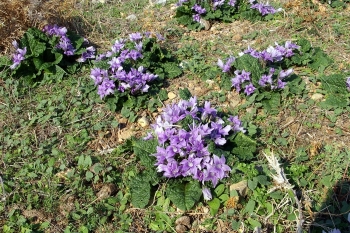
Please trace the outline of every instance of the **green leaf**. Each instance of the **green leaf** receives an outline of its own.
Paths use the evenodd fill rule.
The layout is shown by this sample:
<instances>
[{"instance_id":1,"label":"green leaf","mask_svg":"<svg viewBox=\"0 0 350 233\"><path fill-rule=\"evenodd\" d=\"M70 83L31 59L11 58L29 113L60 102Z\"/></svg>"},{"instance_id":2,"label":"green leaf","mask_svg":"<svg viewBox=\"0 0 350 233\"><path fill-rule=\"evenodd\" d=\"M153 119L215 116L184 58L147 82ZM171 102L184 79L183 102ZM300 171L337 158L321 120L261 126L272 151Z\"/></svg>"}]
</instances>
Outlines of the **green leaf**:
<instances>
[{"instance_id":1,"label":"green leaf","mask_svg":"<svg viewBox=\"0 0 350 233\"><path fill-rule=\"evenodd\" d=\"M167 197L180 209L184 211L189 210L198 202L202 194L202 191L200 186L198 182L194 181L187 182L183 183L181 183L177 181L171 181L173 182L169 182L169 184L166 190Z\"/></svg>"},{"instance_id":2,"label":"green leaf","mask_svg":"<svg viewBox=\"0 0 350 233\"><path fill-rule=\"evenodd\" d=\"M160 90L158 95L160 100L163 101L167 100L168 98L168 91L167 93L166 89L162 89Z\"/></svg>"},{"instance_id":3,"label":"green leaf","mask_svg":"<svg viewBox=\"0 0 350 233\"><path fill-rule=\"evenodd\" d=\"M261 77L263 70L263 69L258 59L251 56L251 55L246 54L242 56L237 58L233 64L236 69L241 71L243 70L251 72L251 75L253 84L257 85L259 80Z\"/></svg>"},{"instance_id":4,"label":"green leaf","mask_svg":"<svg viewBox=\"0 0 350 233\"><path fill-rule=\"evenodd\" d=\"M141 175L134 177L130 184L131 196L131 204L137 208L144 208L148 203L150 199L151 193L151 187L149 182L144 180L144 178Z\"/></svg>"},{"instance_id":5,"label":"green leaf","mask_svg":"<svg viewBox=\"0 0 350 233\"><path fill-rule=\"evenodd\" d=\"M261 102L263 105L264 110L271 114L277 114L279 111L280 102L281 98L280 93L276 92L272 92L269 98L262 101Z\"/></svg>"},{"instance_id":6,"label":"green leaf","mask_svg":"<svg viewBox=\"0 0 350 233\"><path fill-rule=\"evenodd\" d=\"M185 100L189 100L192 96L191 92L186 88L182 89L179 90L179 95L181 99Z\"/></svg>"},{"instance_id":7,"label":"green leaf","mask_svg":"<svg viewBox=\"0 0 350 233\"><path fill-rule=\"evenodd\" d=\"M210 208L210 213L212 216L216 214L218 211L220 207L220 200L218 198L214 198L210 201L208 201L208 204Z\"/></svg>"},{"instance_id":8,"label":"green leaf","mask_svg":"<svg viewBox=\"0 0 350 233\"><path fill-rule=\"evenodd\" d=\"M254 228L256 227L260 227L261 229L261 223L258 221L254 219L250 218L248 218L248 221L250 225Z\"/></svg>"},{"instance_id":9,"label":"green leaf","mask_svg":"<svg viewBox=\"0 0 350 233\"><path fill-rule=\"evenodd\" d=\"M330 109L343 108L349 105L349 98L343 95L336 94L333 94L326 96L326 100L319 103L321 104L319 104L322 108L326 109Z\"/></svg>"},{"instance_id":10,"label":"green leaf","mask_svg":"<svg viewBox=\"0 0 350 233\"><path fill-rule=\"evenodd\" d=\"M86 174L86 180L89 181L93 178L93 173L89 171L87 171Z\"/></svg>"},{"instance_id":11,"label":"green leaf","mask_svg":"<svg viewBox=\"0 0 350 233\"><path fill-rule=\"evenodd\" d=\"M6 66L10 66L11 64L11 60L6 56L0 56L0 67Z\"/></svg>"},{"instance_id":12,"label":"green leaf","mask_svg":"<svg viewBox=\"0 0 350 233\"><path fill-rule=\"evenodd\" d=\"M223 193L225 189L225 185L223 184L218 185L215 189L214 192L218 198L222 193Z\"/></svg>"},{"instance_id":13,"label":"green leaf","mask_svg":"<svg viewBox=\"0 0 350 233\"><path fill-rule=\"evenodd\" d=\"M257 188L258 181L254 179L252 180L248 180L248 185L249 189L254 190L255 190L256 186Z\"/></svg>"},{"instance_id":14,"label":"green leaf","mask_svg":"<svg viewBox=\"0 0 350 233\"><path fill-rule=\"evenodd\" d=\"M170 78L174 78L180 76L182 73L182 69L176 64L171 62L167 62L167 63L162 64L162 68L163 67L166 74L166 77Z\"/></svg>"},{"instance_id":15,"label":"green leaf","mask_svg":"<svg viewBox=\"0 0 350 233\"><path fill-rule=\"evenodd\" d=\"M328 92L328 93L332 93L347 94L348 92L345 83L343 75L338 74L335 74L327 76L322 76L319 78L321 82L322 86L321 84L322 89Z\"/></svg>"},{"instance_id":16,"label":"green leaf","mask_svg":"<svg viewBox=\"0 0 350 233\"><path fill-rule=\"evenodd\" d=\"M141 164L145 166L146 167L150 167L148 168L154 167L155 160L155 156L149 156L155 153L156 153L156 148L158 144L158 143L157 139L149 140L146 141L142 139L138 139L140 140L133 140L133 144L132 142L134 152L136 156L140 159Z\"/></svg>"},{"instance_id":17,"label":"green leaf","mask_svg":"<svg viewBox=\"0 0 350 233\"><path fill-rule=\"evenodd\" d=\"M232 149L232 153L236 155L237 155L237 157L243 160L249 160L253 158L254 157L253 153L255 153L256 149L256 141L255 141L246 135L242 133L238 133L236 137L230 142L233 142L234 144L234 148Z\"/></svg>"},{"instance_id":18,"label":"green leaf","mask_svg":"<svg viewBox=\"0 0 350 233\"><path fill-rule=\"evenodd\" d=\"M248 213L250 215L252 214L255 208L255 206L256 202L253 200L249 200L246 206L243 211L243 213Z\"/></svg>"}]
</instances>

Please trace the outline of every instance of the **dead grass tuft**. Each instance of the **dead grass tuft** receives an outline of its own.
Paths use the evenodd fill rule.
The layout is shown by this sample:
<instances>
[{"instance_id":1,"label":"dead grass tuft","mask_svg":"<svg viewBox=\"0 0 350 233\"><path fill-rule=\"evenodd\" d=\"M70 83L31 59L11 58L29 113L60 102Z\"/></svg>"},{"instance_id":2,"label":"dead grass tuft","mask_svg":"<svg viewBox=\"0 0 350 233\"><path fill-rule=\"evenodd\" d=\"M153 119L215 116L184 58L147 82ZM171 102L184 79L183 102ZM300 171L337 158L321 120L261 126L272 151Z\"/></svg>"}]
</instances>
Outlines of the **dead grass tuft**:
<instances>
[{"instance_id":1,"label":"dead grass tuft","mask_svg":"<svg viewBox=\"0 0 350 233\"><path fill-rule=\"evenodd\" d=\"M0 3L0 53L4 54L9 52L12 47L11 43L14 40L18 40L28 28L33 27L41 28L48 23L53 24L57 24L61 26L65 26L72 30L79 31L76 22L78 18L74 9L76 4L74 0L2 0Z\"/></svg>"}]
</instances>

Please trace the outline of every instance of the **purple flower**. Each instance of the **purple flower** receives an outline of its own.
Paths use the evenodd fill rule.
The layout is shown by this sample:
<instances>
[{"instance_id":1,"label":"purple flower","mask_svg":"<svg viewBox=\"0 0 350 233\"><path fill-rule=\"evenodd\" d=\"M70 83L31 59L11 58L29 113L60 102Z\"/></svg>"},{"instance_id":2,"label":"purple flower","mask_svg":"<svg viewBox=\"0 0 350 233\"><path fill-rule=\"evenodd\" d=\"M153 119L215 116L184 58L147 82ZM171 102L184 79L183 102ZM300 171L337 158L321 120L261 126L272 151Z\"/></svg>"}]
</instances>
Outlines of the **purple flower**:
<instances>
[{"instance_id":1,"label":"purple flower","mask_svg":"<svg viewBox=\"0 0 350 233\"><path fill-rule=\"evenodd\" d=\"M156 33L157 40L160 41L164 41L165 40L164 35L163 37L160 33Z\"/></svg>"},{"instance_id":2,"label":"purple flower","mask_svg":"<svg viewBox=\"0 0 350 233\"><path fill-rule=\"evenodd\" d=\"M10 67L10 69L14 69L18 66L19 66L22 61L25 60L25 55L27 51L27 48L25 47L22 49L18 48L18 45L16 41L15 40L12 44L14 45L16 49L16 53L14 55L13 53L12 59L13 63Z\"/></svg>"},{"instance_id":3,"label":"purple flower","mask_svg":"<svg viewBox=\"0 0 350 233\"><path fill-rule=\"evenodd\" d=\"M252 94L253 92L254 94L255 89L256 89L251 82L250 84L245 86L245 88L244 93L248 96Z\"/></svg>"},{"instance_id":4,"label":"purple flower","mask_svg":"<svg viewBox=\"0 0 350 233\"><path fill-rule=\"evenodd\" d=\"M92 46L86 48L86 52L83 52L81 57L78 59L76 60L79 62L84 62L88 59L96 58L95 57L95 48Z\"/></svg>"},{"instance_id":5,"label":"purple flower","mask_svg":"<svg viewBox=\"0 0 350 233\"><path fill-rule=\"evenodd\" d=\"M211 105L209 101L205 101L204 108L200 109L202 112L202 120L206 119L209 116L216 116L217 111L216 110L216 109L211 108L211 106L209 105Z\"/></svg>"},{"instance_id":6,"label":"purple flower","mask_svg":"<svg viewBox=\"0 0 350 233\"><path fill-rule=\"evenodd\" d=\"M177 7L182 6L183 3L188 2L188 0L179 0L177 4L176 2L176 5Z\"/></svg>"},{"instance_id":7,"label":"purple flower","mask_svg":"<svg viewBox=\"0 0 350 233\"><path fill-rule=\"evenodd\" d=\"M167 165L159 165L158 168L158 172L165 172L162 174L166 177L171 178L177 177L181 175L181 164L179 167L179 164L174 160L170 160Z\"/></svg>"},{"instance_id":8,"label":"purple flower","mask_svg":"<svg viewBox=\"0 0 350 233\"><path fill-rule=\"evenodd\" d=\"M266 75L264 74L261 78L258 83L260 86L264 87L269 84L270 85L272 85L272 74Z\"/></svg>"},{"instance_id":9,"label":"purple flower","mask_svg":"<svg viewBox=\"0 0 350 233\"><path fill-rule=\"evenodd\" d=\"M142 42L138 42L140 43L135 43L135 49L139 52L143 51L142 50L142 46L143 46Z\"/></svg>"},{"instance_id":10,"label":"purple flower","mask_svg":"<svg viewBox=\"0 0 350 233\"><path fill-rule=\"evenodd\" d=\"M130 58L132 58L135 62L138 58L142 58L143 57L141 53L139 51L135 50L131 50L129 53Z\"/></svg>"},{"instance_id":11,"label":"purple flower","mask_svg":"<svg viewBox=\"0 0 350 233\"><path fill-rule=\"evenodd\" d=\"M99 94L101 99L108 95L113 93L115 88L115 84L114 81L110 80L107 78L106 77L98 87L98 94Z\"/></svg>"},{"instance_id":12,"label":"purple flower","mask_svg":"<svg viewBox=\"0 0 350 233\"><path fill-rule=\"evenodd\" d=\"M268 4L259 3L253 4L251 3L255 2L253 1L249 2L253 5L249 8L253 9L257 9L263 16L269 14L274 14L282 10L283 9L278 9L276 10L275 8Z\"/></svg>"},{"instance_id":13,"label":"purple flower","mask_svg":"<svg viewBox=\"0 0 350 233\"><path fill-rule=\"evenodd\" d=\"M293 73L293 69L291 68L285 71L283 70L281 70L279 74L279 78L282 79L289 76Z\"/></svg>"},{"instance_id":14,"label":"purple flower","mask_svg":"<svg viewBox=\"0 0 350 233\"><path fill-rule=\"evenodd\" d=\"M244 133L247 131L242 127L242 123L239 119L238 116L229 116L228 121L232 123L231 125L234 132L237 132L242 131L240 132Z\"/></svg>"},{"instance_id":15,"label":"purple flower","mask_svg":"<svg viewBox=\"0 0 350 233\"><path fill-rule=\"evenodd\" d=\"M98 68L95 68L91 69L91 72L90 77L94 80L94 84L97 85L101 84L104 78L107 78L108 76L107 70L105 70Z\"/></svg>"},{"instance_id":16,"label":"purple flower","mask_svg":"<svg viewBox=\"0 0 350 233\"><path fill-rule=\"evenodd\" d=\"M137 32L138 33L132 33L129 35L129 39L134 42L138 41L142 39L142 37L141 33Z\"/></svg>"},{"instance_id":17,"label":"purple flower","mask_svg":"<svg viewBox=\"0 0 350 233\"><path fill-rule=\"evenodd\" d=\"M213 8L214 10L218 7L222 6L224 4L225 0L213 0Z\"/></svg>"},{"instance_id":18,"label":"purple flower","mask_svg":"<svg viewBox=\"0 0 350 233\"><path fill-rule=\"evenodd\" d=\"M193 20L197 22L200 22L201 16L200 18L200 14L197 14L193 15Z\"/></svg>"},{"instance_id":19,"label":"purple flower","mask_svg":"<svg viewBox=\"0 0 350 233\"><path fill-rule=\"evenodd\" d=\"M208 188L204 186L202 189L202 193L203 193L204 200L208 200L207 201L212 199L212 195L210 189L208 189Z\"/></svg>"},{"instance_id":20,"label":"purple flower","mask_svg":"<svg viewBox=\"0 0 350 233\"><path fill-rule=\"evenodd\" d=\"M206 9L201 7L200 5L196 4L191 8L195 11L195 12L201 15L201 14L205 14L206 13Z\"/></svg>"},{"instance_id":21,"label":"purple flower","mask_svg":"<svg viewBox=\"0 0 350 233\"><path fill-rule=\"evenodd\" d=\"M210 168L210 171L214 172L216 177L219 179L222 179L227 176L227 175L231 170L231 168L227 165L226 164L226 160L224 156L222 155L220 159L217 155L213 155L212 164ZM213 185L216 186L216 184Z\"/></svg>"},{"instance_id":22,"label":"purple flower","mask_svg":"<svg viewBox=\"0 0 350 233\"><path fill-rule=\"evenodd\" d=\"M182 170L181 172L183 176L187 176L196 174L199 169L201 166L201 164L202 158L196 158L193 154L191 155L190 155L188 159L183 159L180 163L181 166L182 164Z\"/></svg>"},{"instance_id":23,"label":"purple flower","mask_svg":"<svg viewBox=\"0 0 350 233\"><path fill-rule=\"evenodd\" d=\"M114 44L111 48L111 49L113 53L117 53L121 51L121 49L123 49L125 45L126 40L124 39L118 39L120 40L116 40Z\"/></svg>"},{"instance_id":24,"label":"purple flower","mask_svg":"<svg viewBox=\"0 0 350 233\"><path fill-rule=\"evenodd\" d=\"M347 77L346 80L346 85L349 92L350 90L350 77Z\"/></svg>"},{"instance_id":25,"label":"purple flower","mask_svg":"<svg viewBox=\"0 0 350 233\"><path fill-rule=\"evenodd\" d=\"M228 4L234 7L236 3L236 0L229 0Z\"/></svg>"},{"instance_id":26,"label":"purple flower","mask_svg":"<svg viewBox=\"0 0 350 233\"><path fill-rule=\"evenodd\" d=\"M218 59L217 65L221 68L224 73L229 72L231 68L232 63L235 61L235 58L232 56L228 58L225 64L223 62L221 59Z\"/></svg>"}]
</instances>

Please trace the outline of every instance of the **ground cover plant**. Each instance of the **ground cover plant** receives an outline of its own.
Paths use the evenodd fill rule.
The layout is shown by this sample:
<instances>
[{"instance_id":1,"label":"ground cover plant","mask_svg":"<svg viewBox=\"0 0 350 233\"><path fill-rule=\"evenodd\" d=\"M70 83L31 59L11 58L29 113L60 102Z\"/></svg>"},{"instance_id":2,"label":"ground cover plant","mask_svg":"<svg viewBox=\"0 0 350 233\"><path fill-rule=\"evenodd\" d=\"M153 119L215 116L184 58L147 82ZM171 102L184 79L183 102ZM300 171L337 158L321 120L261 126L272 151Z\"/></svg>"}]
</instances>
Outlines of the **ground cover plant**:
<instances>
[{"instance_id":1,"label":"ground cover plant","mask_svg":"<svg viewBox=\"0 0 350 233\"><path fill-rule=\"evenodd\" d=\"M254 0L246 1L229 0L229 1L220 0L206 1L184 0L178 0L180 1L176 4L177 8L175 16L180 24L186 25L189 29L196 29L203 28L208 30L210 26L210 22L217 21L231 22L236 19L245 19L254 20L271 19L272 15L282 10L281 8L277 9L267 3L259 2Z\"/></svg>"},{"instance_id":2,"label":"ground cover plant","mask_svg":"<svg viewBox=\"0 0 350 233\"><path fill-rule=\"evenodd\" d=\"M97 61L87 61L82 67L78 61L87 50L83 48L74 59L79 69L73 72L66 71L64 78L39 79L35 76L35 86L22 83L24 77L15 71L25 62L33 62L32 49L19 42L23 34L11 37L5 43L12 47L13 40L17 40L19 46L0 58L0 151L0 229L4 232L313 232L349 232L349 143L350 125L348 119L349 112L350 46L348 24L350 16L345 0L340 8L321 1L270 2L284 9L272 20L247 21L240 19L225 23L216 20L209 30L196 31L178 24L176 17L178 1L167 1L164 6L144 0L133 1L80 2L65 12L78 16L68 25L89 26L84 36L96 50ZM63 37L52 37L42 32L43 26L29 31L46 37L48 51L63 57L72 50L56 47ZM99 87L106 76L115 85L113 92ZM122 71L133 74L133 78L113 78ZM81 30L74 30L83 46ZM66 25L57 22L57 30ZM116 46L124 47L118 52Z\"/></svg>"}]
</instances>

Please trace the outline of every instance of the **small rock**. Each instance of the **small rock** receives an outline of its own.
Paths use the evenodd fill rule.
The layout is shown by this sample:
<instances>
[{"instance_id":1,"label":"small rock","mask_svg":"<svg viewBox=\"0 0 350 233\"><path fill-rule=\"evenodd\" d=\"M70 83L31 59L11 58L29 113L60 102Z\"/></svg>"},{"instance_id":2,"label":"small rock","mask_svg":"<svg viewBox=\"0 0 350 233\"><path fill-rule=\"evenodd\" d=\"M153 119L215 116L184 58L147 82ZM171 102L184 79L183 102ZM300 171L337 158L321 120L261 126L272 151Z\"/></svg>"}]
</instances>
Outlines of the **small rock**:
<instances>
[{"instance_id":1,"label":"small rock","mask_svg":"<svg viewBox=\"0 0 350 233\"><path fill-rule=\"evenodd\" d=\"M176 232L179 233L183 233L187 232L187 228L183 225L177 225L175 228Z\"/></svg>"},{"instance_id":2,"label":"small rock","mask_svg":"<svg viewBox=\"0 0 350 233\"><path fill-rule=\"evenodd\" d=\"M166 0L149 0L149 3L152 7L154 4L158 4L164 6L166 4Z\"/></svg>"},{"instance_id":3,"label":"small rock","mask_svg":"<svg viewBox=\"0 0 350 233\"><path fill-rule=\"evenodd\" d=\"M312 99L316 101L317 100L321 100L323 97L323 95L319 93L316 93L312 95L311 98Z\"/></svg>"},{"instance_id":4,"label":"small rock","mask_svg":"<svg viewBox=\"0 0 350 233\"><path fill-rule=\"evenodd\" d=\"M205 30L209 30L211 26L210 22L202 18L200 19L200 23L203 27L204 25Z\"/></svg>"},{"instance_id":5,"label":"small rock","mask_svg":"<svg viewBox=\"0 0 350 233\"><path fill-rule=\"evenodd\" d=\"M207 80L206 81L206 82L209 86L210 88L214 83L214 81L209 79Z\"/></svg>"},{"instance_id":6,"label":"small rock","mask_svg":"<svg viewBox=\"0 0 350 233\"><path fill-rule=\"evenodd\" d=\"M96 4L94 3L102 3L103 4L107 1L105 0L92 0L92 3Z\"/></svg>"},{"instance_id":7,"label":"small rock","mask_svg":"<svg viewBox=\"0 0 350 233\"><path fill-rule=\"evenodd\" d=\"M126 20L134 21L137 20L137 16L134 14L132 14L128 16L127 15Z\"/></svg>"},{"instance_id":8,"label":"small rock","mask_svg":"<svg viewBox=\"0 0 350 233\"><path fill-rule=\"evenodd\" d=\"M238 34L236 34L231 38L235 41L241 41L242 39L242 35Z\"/></svg>"},{"instance_id":9,"label":"small rock","mask_svg":"<svg viewBox=\"0 0 350 233\"><path fill-rule=\"evenodd\" d=\"M111 184L104 185L98 193L96 194L97 198L101 200L106 198L112 195L116 190L116 186L114 184L110 183Z\"/></svg>"},{"instance_id":10,"label":"small rock","mask_svg":"<svg viewBox=\"0 0 350 233\"><path fill-rule=\"evenodd\" d=\"M176 98L176 94L172 92L169 92L168 94L168 98L171 100L175 98Z\"/></svg>"},{"instance_id":11,"label":"small rock","mask_svg":"<svg viewBox=\"0 0 350 233\"><path fill-rule=\"evenodd\" d=\"M230 185L230 191L235 190L243 197L245 197L247 194L248 183L247 180L243 180L243 181Z\"/></svg>"},{"instance_id":12,"label":"small rock","mask_svg":"<svg viewBox=\"0 0 350 233\"><path fill-rule=\"evenodd\" d=\"M142 118L138 119L138 123L141 127L145 127L149 126L149 120L144 116L145 117L140 117Z\"/></svg>"},{"instance_id":13,"label":"small rock","mask_svg":"<svg viewBox=\"0 0 350 233\"><path fill-rule=\"evenodd\" d=\"M183 225L189 228L191 227L191 225L190 218L187 216L183 216L179 218L178 218L175 223L177 224L175 225Z\"/></svg>"}]
</instances>

